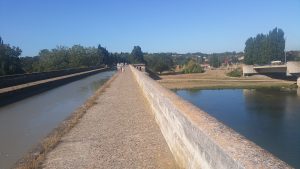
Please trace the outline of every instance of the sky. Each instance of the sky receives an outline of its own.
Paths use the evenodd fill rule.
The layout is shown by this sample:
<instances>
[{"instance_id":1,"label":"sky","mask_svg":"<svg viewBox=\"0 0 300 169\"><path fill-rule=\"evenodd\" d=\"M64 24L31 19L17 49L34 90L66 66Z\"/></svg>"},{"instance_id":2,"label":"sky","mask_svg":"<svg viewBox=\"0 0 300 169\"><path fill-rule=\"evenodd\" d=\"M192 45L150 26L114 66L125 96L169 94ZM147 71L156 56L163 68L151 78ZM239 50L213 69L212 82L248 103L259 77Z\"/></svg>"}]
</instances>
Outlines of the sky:
<instances>
[{"instance_id":1,"label":"sky","mask_svg":"<svg viewBox=\"0 0 300 169\"><path fill-rule=\"evenodd\" d=\"M300 50L300 0L185 0L0 0L0 35L5 43L20 47L23 51L22 56L36 56L41 49L52 49L59 45L71 47L72 45L79 44L85 46L96 46L100 44L105 47L111 52L130 52L135 45L139 45L144 52L175 52L179 53L196 52L209 53L231 51L244 51L245 41L250 37L255 36L259 33L267 33L275 27L281 28L285 32L286 44L286 50Z\"/></svg>"}]
</instances>

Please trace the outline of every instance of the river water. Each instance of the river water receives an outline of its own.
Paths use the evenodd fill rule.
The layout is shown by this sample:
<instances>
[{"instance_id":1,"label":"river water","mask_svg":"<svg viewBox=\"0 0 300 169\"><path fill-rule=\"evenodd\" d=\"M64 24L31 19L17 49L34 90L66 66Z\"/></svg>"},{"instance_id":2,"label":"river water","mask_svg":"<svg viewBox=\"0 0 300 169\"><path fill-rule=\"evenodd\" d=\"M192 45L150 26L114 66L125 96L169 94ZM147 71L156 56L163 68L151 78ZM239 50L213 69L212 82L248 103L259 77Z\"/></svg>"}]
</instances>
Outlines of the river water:
<instances>
[{"instance_id":1,"label":"river water","mask_svg":"<svg viewBox=\"0 0 300 169\"><path fill-rule=\"evenodd\" d=\"M296 90L269 89L235 89L213 90L177 90L175 91L178 95L194 104L220 121L246 137L284 161L296 168L300 168L300 89Z\"/></svg>"},{"instance_id":2,"label":"river water","mask_svg":"<svg viewBox=\"0 0 300 169\"><path fill-rule=\"evenodd\" d=\"M82 79L56 88L6 106L0 107L0 169L10 168L14 163L30 150L44 137L56 127L65 119L77 108L85 102L103 83L113 75L114 71L106 71Z\"/></svg>"}]
</instances>

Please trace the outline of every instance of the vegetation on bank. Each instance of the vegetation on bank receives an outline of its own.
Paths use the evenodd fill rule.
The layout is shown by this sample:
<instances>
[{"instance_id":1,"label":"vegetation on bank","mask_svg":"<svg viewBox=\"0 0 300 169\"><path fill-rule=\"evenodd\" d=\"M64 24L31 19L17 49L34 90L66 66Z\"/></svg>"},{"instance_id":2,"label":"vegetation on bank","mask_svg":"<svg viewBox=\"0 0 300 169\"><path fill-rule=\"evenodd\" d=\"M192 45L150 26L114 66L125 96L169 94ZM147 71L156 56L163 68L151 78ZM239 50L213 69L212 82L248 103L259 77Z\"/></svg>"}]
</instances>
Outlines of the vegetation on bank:
<instances>
[{"instance_id":1,"label":"vegetation on bank","mask_svg":"<svg viewBox=\"0 0 300 169\"><path fill-rule=\"evenodd\" d=\"M227 76L232 77L240 77L244 74L243 73L241 68L236 68L238 69L235 69L226 74Z\"/></svg>"},{"instance_id":2,"label":"vegetation on bank","mask_svg":"<svg viewBox=\"0 0 300 169\"><path fill-rule=\"evenodd\" d=\"M204 71L205 70L201 67L202 66L195 61L196 60L191 59L188 63L184 65L182 72L183 73L187 74L188 73L203 73Z\"/></svg>"},{"instance_id":3,"label":"vegetation on bank","mask_svg":"<svg viewBox=\"0 0 300 169\"><path fill-rule=\"evenodd\" d=\"M161 74L164 71L170 71L174 69L174 61L171 55L172 54L162 53L155 53L153 54L145 54L145 57L144 57L147 64L147 67L153 71Z\"/></svg>"}]
</instances>

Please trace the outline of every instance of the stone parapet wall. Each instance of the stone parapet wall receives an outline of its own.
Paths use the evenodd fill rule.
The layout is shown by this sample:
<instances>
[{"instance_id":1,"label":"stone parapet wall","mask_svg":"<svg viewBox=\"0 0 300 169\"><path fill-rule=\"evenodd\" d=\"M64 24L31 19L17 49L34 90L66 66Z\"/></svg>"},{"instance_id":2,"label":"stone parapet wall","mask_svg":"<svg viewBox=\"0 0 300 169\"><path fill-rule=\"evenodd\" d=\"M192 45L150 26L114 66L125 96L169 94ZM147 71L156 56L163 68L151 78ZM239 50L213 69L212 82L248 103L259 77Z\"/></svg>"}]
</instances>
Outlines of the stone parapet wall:
<instances>
[{"instance_id":1,"label":"stone parapet wall","mask_svg":"<svg viewBox=\"0 0 300 169\"><path fill-rule=\"evenodd\" d=\"M206 169L211 168L218 169L231 168L229 169L246 168L292 168L268 152L226 126L208 114L190 103L182 99L174 93L164 88L156 82L141 72L131 66L131 70L149 103L153 111L156 120L167 143L179 166L183 168L199 168Z\"/></svg>"}]
</instances>

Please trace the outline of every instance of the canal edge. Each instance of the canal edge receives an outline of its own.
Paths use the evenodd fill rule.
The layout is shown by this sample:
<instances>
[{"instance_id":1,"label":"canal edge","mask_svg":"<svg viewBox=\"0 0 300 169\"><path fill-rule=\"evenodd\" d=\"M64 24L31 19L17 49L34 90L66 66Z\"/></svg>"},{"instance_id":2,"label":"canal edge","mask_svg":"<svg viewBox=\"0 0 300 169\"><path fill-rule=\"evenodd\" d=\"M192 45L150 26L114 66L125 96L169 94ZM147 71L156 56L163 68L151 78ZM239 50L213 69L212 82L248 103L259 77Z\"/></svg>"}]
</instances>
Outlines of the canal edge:
<instances>
[{"instance_id":1,"label":"canal edge","mask_svg":"<svg viewBox=\"0 0 300 169\"><path fill-rule=\"evenodd\" d=\"M35 146L19 160L14 164L13 169L36 169L40 168L44 161L47 154L53 150L60 142L61 138L71 130L80 120L85 114L87 110L94 106L96 103L97 105L96 100L110 85L118 76L121 72L116 72L113 76L106 81L100 88L79 107L73 112L55 128L45 137L41 139L40 143L39 143Z\"/></svg>"}]
</instances>

